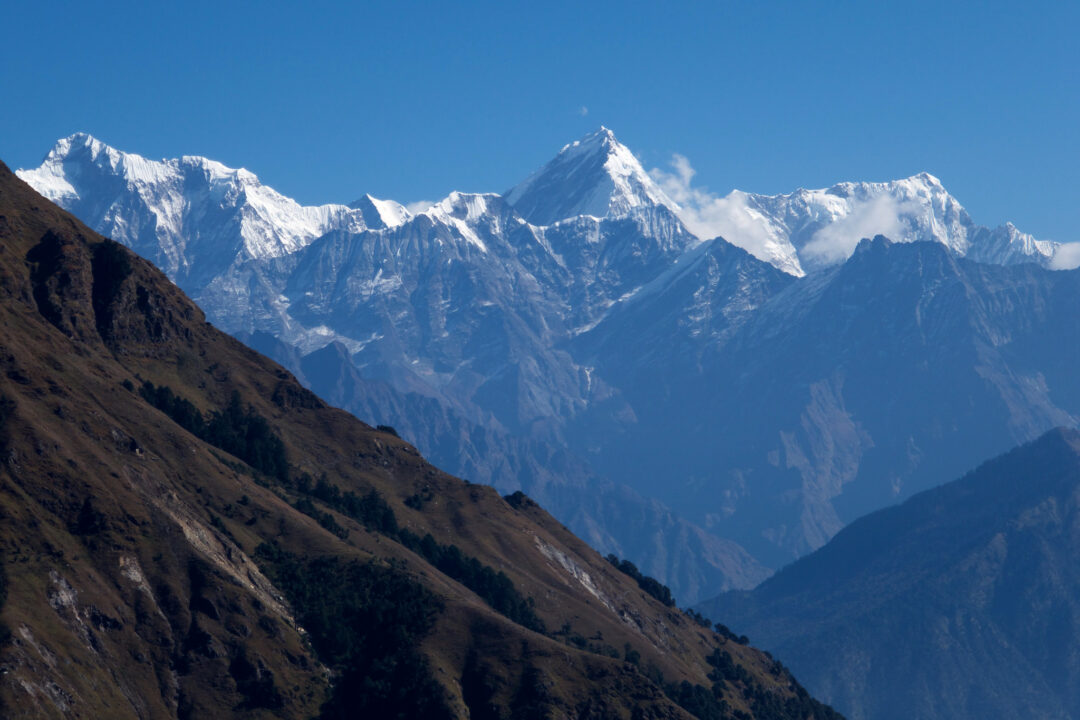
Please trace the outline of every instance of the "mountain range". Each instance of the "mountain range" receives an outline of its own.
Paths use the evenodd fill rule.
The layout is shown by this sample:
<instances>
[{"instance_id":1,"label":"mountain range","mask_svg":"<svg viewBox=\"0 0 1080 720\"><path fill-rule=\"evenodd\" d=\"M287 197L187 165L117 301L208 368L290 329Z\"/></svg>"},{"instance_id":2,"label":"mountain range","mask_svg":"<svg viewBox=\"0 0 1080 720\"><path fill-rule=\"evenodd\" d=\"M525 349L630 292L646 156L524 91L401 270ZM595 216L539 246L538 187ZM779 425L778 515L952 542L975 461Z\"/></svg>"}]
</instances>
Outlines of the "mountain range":
<instances>
[{"instance_id":1,"label":"mountain range","mask_svg":"<svg viewBox=\"0 0 1080 720\"><path fill-rule=\"evenodd\" d=\"M443 468L509 493L522 488L596 548L631 558L689 603L728 588L750 588L783 563L821 546L852 519L949 479L982 459L1080 417L1080 388L1069 368L1078 351L1077 272L1068 268L1071 246L1033 239L1010 225L992 229L977 225L935 177L926 173L888 183L854 183L772 197L734 192L717 205L723 237L700 237L689 230L683 210L608 129L602 129L564 147L552 161L503 194L454 193L420 213L367 195L351 205L303 207L260 184L253 174L197 157L152 162L79 134L59 141L39 168L18 175L96 229L158 264L219 326L284 364L320 396L375 423L391 425Z\"/></svg>"},{"instance_id":2,"label":"mountain range","mask_svg":"<svg viewBox=\"0 0 1080 720\"><path fill-rule=\"evenodd\" d=\"M785 568L751 592L730 592L700 606L707 615L721 617L787 662L811 689L851 718L985 720L1025 717L1066 719L1080 717L1080 604L1080 578L1076 563L1080 491L1080 432L1060 428L984 464L964 477L852 522L821 549Z\"/></svg>"},{"instance_id":3,"label":"mountain range","mask_svg":"<svg viewBox=\"0 0 1080 720\"><path fill-rule=\"evenodd\" d=\"M622 559L601 557L522 493L500 497L491 487L464 482L437 469L388 428L372 428L307 391L288 371L207 323L203 312L153 265L91 229L32 190L0 163L0 715L6 718L376 717L381 718L754 718L758 720L835 719L837 714L809 697L781 665L724 629L675 608L668 590Z\"/></svg>"}]
</instances>

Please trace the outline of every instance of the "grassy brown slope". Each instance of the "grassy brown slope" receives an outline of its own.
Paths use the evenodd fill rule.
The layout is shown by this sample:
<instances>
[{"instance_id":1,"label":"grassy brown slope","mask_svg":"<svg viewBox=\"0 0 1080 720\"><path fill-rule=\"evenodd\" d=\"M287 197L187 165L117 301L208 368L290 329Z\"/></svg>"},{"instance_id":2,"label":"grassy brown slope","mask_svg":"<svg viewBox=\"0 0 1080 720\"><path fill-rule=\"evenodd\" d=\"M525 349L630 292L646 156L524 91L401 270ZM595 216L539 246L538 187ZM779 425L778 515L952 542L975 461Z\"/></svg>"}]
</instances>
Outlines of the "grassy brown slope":
<instances>
[{"instance_id":1,"label":"grassy brown slope","mask_svg":"<svg viewBox=\"0 0 1080 720\"><path fill-rule=\"evenodd\" d=\"M270 541L299 556L338 555L401 568L441 598L445 608L422 647L455 715L468 717L461 679L470 673L485 677L489 704L510 708L526 686L541 693L551 716L687 717L644 672L709 686L705 656L721 643L770 694L792 695L793 681L756 650L728 642L651 598L537 506L512 507L488 487L466 484L430 466L407 444L319 401L282 368L210 326L199 309L150 264L113 246L29 189L0 163L0 551L10 590L1 618L13 635L1 652L0 699L11 717L307 717L319 712L331 675L312 653L283 596L253 559L258 545ZM348 534L343 540L291 506L298 498L293 487L256 474L236 459L191 435L132 391L145 381L167 386L208 413L226 407L235 392L284 440L293 477L306 473L360 494L374 488L386 499L404 528L452 545L509 576L520 593L532 598L549 635L529 631L493 611L483 600L386 535L375 533L341 514L331 513ZM246 692L238 658L277 694L273 703ZM639 666L569 645L578 638L623 654L627 646L641 654ZM735 682L724 697L733 709L750 710L743 686ZM414 494L428 498L418 510L404 502Z\"/></svg>"}]
</instances>

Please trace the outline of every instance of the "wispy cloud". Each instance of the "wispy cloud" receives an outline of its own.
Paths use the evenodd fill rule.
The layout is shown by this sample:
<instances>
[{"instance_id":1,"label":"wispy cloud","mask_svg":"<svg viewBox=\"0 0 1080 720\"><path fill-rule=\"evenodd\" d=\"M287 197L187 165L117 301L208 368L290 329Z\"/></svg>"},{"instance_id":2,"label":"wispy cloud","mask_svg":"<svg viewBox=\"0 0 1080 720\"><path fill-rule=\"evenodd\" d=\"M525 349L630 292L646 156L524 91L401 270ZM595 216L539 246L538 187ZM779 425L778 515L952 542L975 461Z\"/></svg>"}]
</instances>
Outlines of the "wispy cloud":
<instances>
[{"instance_id":1,"label":"wispy cloud","mask_svg":"<svg viewBox=\"0 0 1080 720\"><path fill-rule=\"evenodd\" d=\"M854 205L848 215L822 227L801 250L801 256L806 264L829 265L844 261L852 254L860 240L881 234L894 240L900 240L908 234L904 218L919 212L920 208L914 202L901 202L891 196L883 194Z\"/></svg>"},{"instance_id":2,"label":"wispy cloud","mask_svg":"<svg viewBox=\"0 0 1080 720\"><path fill-rule=\"evenodd\" d=\"M753 197L736 190L725 196L714 195L707 188L693 186L695 171L686 157L675 153L672 157L669 170L652 169L649 176L680 206L679 217L688 228L701 239L710 239L717 236L788 272L801 276L805 267L829 265L844 261L850 256L861 239L881 234L898 241L910 234L908 226L912 216L920 212L919 206L911 201L900 201L888 195L881 195L864 200L852 202L848 213L818 230L798 252L787 237L787 230L759 209Z\"/></svg>"},{"instance_id":3,"label":"wispy cloud","mask_svg":"<svg viewBox=\"0 0 1080 720\"><path fill-rule=\"evenodd\" d=\"M665 193L680 206L680 218L692 232L704 239L709 239L718 235L724 235L726 240L729 231L740 226L738 222L733 223L733 208L728 198L716 196L704 187L693 187L692 183L696 172L686 157L675 153L670 162L671 171L656 168L652 169L649 174ZM740 228L746 230L751 228Z\"/></svg>"},{"instance_id":4,"label":"wispy cloud","mask_svg":"<svg viewBox=\"0 0 1080 720\"><path fill-rule=\"evenodd\" d=\"M1050 268L1056 270L1072 270L1080 267L1080 242L1062 243L1056 250L1049 263Z\"/></svg>"},{"instance_id":5,"label":"wispy cloud","mask_svg":"<svg viewBox=\"0 0 1080 720\"><path fill-rule=\"evenodd\" d=\"M680 206L679 217L691 232L703 239L710 239L718 236L746 250L760 259L774 261L780 256L791 255L781 245L776 232L767 218L747 203L747 197L744 193L734 192L726 196L717 196L704 187L694 187L692 183L696 172L687 158L679 154L674 154L670 163L671 171L655 168L650 171L650 175L666 194Z\"/></svg>"},{"instance_id":6,"label":"wispy cloud","mask_svg":"<svg viewBox=\"0 0 1080 720\"><path fill-rule=\"evenodd\" d=\"M581 117L585 117L589 115L589 110L587 106L582 105L579 109L578 113Z\"/></svg>"},{"instance_id":7,"label":"wispy cloud","mask_svg":"<svg viewBox=\"0 0 1080 720\"><path fill-rule=\"evenodd\" d=\"M409 213L415 215L425 211L435 204L435 201L425 200L416 201L407 203L404 206Z\"/></svg>"}]
</instances>

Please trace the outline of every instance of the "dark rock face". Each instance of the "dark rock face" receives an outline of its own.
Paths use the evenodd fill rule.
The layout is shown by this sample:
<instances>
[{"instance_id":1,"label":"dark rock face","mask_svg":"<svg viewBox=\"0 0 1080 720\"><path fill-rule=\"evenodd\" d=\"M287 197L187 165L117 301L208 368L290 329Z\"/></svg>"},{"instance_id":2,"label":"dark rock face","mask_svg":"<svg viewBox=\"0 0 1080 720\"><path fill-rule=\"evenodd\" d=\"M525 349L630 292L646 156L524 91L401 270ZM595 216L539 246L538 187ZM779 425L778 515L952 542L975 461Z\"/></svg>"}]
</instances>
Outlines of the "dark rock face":
<instances>
[{"instance_id":1,"label":"dark rock face","mask_svg":"<svg viewBox=\"0 0 1080 720\"><path fill-rule=\"evenodd\" d=\"M1055 429L1039 439L992 460L961 479L920 494L901 505L874 513L852 523L821 549L787 567L751 592L728 593L699 607L771 650L819 694L851 718L1076 718L1080 700L1080 572L1075 559L1080 549L1080 432Z\"/></svg>"}]
</instances>

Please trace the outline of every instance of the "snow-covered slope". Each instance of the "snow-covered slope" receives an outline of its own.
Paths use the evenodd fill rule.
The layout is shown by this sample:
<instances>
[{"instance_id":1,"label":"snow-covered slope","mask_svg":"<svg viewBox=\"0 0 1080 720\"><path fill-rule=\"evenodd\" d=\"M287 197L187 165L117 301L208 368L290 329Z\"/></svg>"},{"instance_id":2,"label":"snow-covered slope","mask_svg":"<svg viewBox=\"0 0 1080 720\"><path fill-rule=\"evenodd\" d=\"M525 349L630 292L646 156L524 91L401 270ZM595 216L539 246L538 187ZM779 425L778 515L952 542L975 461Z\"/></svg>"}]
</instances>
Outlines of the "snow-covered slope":
<instances>
[{"instance_id":1,"label":"snow-covered slope","mask_svg":"<svg viewBox=\"0 0 1080 720\"><path fill-rule=\"evenodd\" d=\"M925 173L890 182L844 182L823 190L797 190L789 194L770 196L735 191L712 206L715 226L724 228L724 237L784 271L798 276L845 262L861 239L883 235L897 242L932 241L943 244L958 255L998 264L1034 262L1050 266L1059 243L1038 241L1009 225L993 230L977 225L956 199L950 195L935 176Z\"/></svg>"},{"instance_id":2,"label":"snow-covered slope","mask_svg":"<svg viewBox=\"0 0 1080 720\"><path fill-rule=\"evenodd\" d=\"M188 279L201 286L237 260L272 258L295 252L332 229L360 230L372 225L367 213L341 205L303 206L260 183L256 175L244 169L233 169L203 157L185 156L178 159L155 161L130 153L121 152L82 132L58 141L39 168L16 173L46 197L69 210L91 225L154 261L182 286ZM386 227L385 219L374 227Z\"/></svg>"},{"instance_id":3,"label":"snow-covered slope","mask_svg":"<svg viewBox=\"0 0 1080 720\"><path fill-rule=\"evenodd\" d=\"M563 147L556 157L505 194L507 199L525 219L536 225L549 225L558 221L582 215L613 218L625 215L634 209L663 206L676 211L678 207L647 174L631 151L619 143L609 129L602 127L597 131Z\"/></svg>"},{"instance_id":4,"label":"snow-covered slope","mask_svg":"<svg viewBox=\"0 0 1080 720\"><path fill-rule=\"evenodd\" d=\"M411 218L411 213L402 205L394 201L375 198L369 194L365 195L349 205L350 208L360 210L368 227L376 229L392 227L396 227Z\"/></svg>"}]
</instances>

